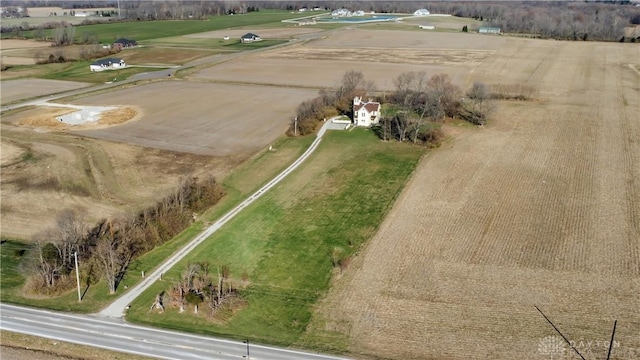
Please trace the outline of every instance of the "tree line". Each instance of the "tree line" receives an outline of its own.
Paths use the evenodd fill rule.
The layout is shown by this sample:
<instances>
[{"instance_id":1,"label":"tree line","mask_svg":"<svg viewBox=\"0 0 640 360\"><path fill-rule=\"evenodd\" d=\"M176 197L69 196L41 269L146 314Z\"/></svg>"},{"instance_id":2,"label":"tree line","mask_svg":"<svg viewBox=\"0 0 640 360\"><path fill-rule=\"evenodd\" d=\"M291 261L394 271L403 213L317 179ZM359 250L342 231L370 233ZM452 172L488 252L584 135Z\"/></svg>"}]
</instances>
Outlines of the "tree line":
<instances>
[{"instance_id":1,"label":"tree line","mask_svg":"<svg viewBox=\"0 0 640 360\"><path fill-rule=\"evenodd\" d=\"M375 90L375 84L365 79L363 73L358 71L347 71L338 86L334 90L323 89L316 98L305 101L298 106L294 119L287 133L291 135L305 135L313 132L324 119L340 114L353 119L353 97L369 98L382 104L382 112L377 124L371 128L384 140L394 139L401 142L421 143L430 146L437 146L442 138L441 126L447 118L460 118L476 125L484 125L494 108L491 98L511 98L511 96L500 93L494 93L483 83L475 83L464 95L460 88L452 83L446 74L436 74L430 77L424 72L408 72L401 74L393 81L395 89L390 95L381 96Z\"/></svg>"},{"instance_id":2,"label":"tree line","mask_svg":"<svg viewBox=\"0 0 640 360\"><path fill-rule=\"evenodd\" d=\"M110 17L108 21L130 21L184 19L205 19L213 15L238 14L265 9L296 10L303 7L319 7L325 9L345 8L386 13L412 13L417 9L426 7L432 13L439 13L481 20L485 26L499 27L506 33L524 34L537 37L567 40L589 40L620 41L625 35L624 30L627 26L640 24L640 7L636 7L629 1L595 1L573 2L557 1L553 2L501 1L433 1L429 2L415 1L264 1L219 0L215 1L184 1L180 0L166 1L129 0L120 2L120 10L118 18ZM58 6L69 9L68 1L58 1L36 0L30 1L6 0L6 6L32 7L37 6ZM117 2L85 1L82 6L88 8L110 6L117 7ZM13 32L15 27L3 27L2 32Z\"/></svg>"},{"instance_id":3,"label":"tree line","mask_svg":"<svg viewBox=\"0 0 640 360\"><path fill-rule=\"evenodd\" d=\"M201 180L194 178L185 178L175 191L152 206L134 215L102 220L95 226L87 229L83 211L69 209L61 211L56 218L55 226L34 236L33 245L22 266L27 278L26 290L31 293L51 295L67 291L75 285L72 274L75 270L74 256L76 253L82 264L84 281L87 286L102 279L107 282L110 293L115 293L134 259L169 240L183 230L194 220L197 213L217 203L224 195L224 191L212 176Z\"/></svg>"}]
</instances>

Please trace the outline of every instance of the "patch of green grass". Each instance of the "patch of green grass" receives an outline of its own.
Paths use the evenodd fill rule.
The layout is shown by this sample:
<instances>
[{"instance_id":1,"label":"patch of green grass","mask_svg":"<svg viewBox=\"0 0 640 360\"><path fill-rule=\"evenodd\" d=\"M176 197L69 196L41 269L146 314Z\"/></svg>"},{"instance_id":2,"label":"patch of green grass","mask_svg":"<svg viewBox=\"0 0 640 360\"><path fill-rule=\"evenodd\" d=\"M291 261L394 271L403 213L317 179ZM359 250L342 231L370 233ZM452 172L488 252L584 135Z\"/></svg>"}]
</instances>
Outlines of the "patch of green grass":
<instances>
[{"instance_id":1,"label":"patch of green grass","mask_svg":"<svg viewBox=\"0 0 640 360\"><path fill-rule=\"evenodd\" d=\"M10 288L14 288L24 283L24 279L22 275L19 271L19 263L26 256L29 245L18 240L2 239L2 245L0 245L0 285L3 291L0 291L0 296L4 295L6 289Z\"/></svg>"},{"instance_id":2,"label":"patch of green grass","mask_svg":"<svg viewBox=\"0 0 640 360\"><path fill-rule=\"evenodd\" d=\"M335 344L322 343L321 336L316 337L304 335L313 314L313 306L328 290L334 267L330 254L333 248L342 248L341 258L346 261L355 254L363 243L373 235L379 224L408 179L423 152L423 148L392 142L380 142L369 130L357 129L350 132L329 132L316 152L291 175L253 204L245 209L180 263L166 274L166 278L137 300L128 316L128 320L177 329L242 338L287 346L299 342L304 336L306 343L321 349L335 349ZM226 265L230 267L231 281L240 286L242 295L247 302L246 306L223 323L207 321L204 315L195 316L190 313L179 314L173 308L158 316L147 311L156 294L169 288L189 262L207 261L213 266Z\"/></svg>"},{"instance_id":3,"label":"patch of green grass","mask_svg":"<svg viewBox=\"0 0 640 360\"><path fill-rule=\"evenodd\" d=\"M25 152L24 152L21 157L21 161L28 162L37 160L37 159L33 153L29 150Z\"/></svg>"},{"instance_id":4,"label":"patch of green grass","mask_svg":"<svg viewBox=\"0 0 640 360\"><path fill-rule=\"evenodd\" d=\"M115 40L122 37L142 42L152 39L184 35L202 32L279 22L285 19L293 18L297 15L286 11L272 10L263 10L263 11L234 15L211 16L208 20L179 20L123 22L80 26L75 27L75 40L96 36L101 43L111 43ZM33 38L33 31L27 31L22 34L29 38Z\"/></svg>"}]
</instances>

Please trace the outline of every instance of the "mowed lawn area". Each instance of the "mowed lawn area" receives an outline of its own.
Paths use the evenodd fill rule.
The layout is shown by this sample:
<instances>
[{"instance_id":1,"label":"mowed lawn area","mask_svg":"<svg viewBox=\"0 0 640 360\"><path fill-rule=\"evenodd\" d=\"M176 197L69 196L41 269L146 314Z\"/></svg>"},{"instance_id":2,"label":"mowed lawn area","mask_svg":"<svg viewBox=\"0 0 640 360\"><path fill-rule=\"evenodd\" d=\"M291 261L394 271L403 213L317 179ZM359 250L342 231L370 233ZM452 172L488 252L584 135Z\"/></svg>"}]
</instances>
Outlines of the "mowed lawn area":
<instances>
[{"instance_id":1,"label":"mowed lawn area","mask_svg":"<svg viewBox=\"0 0 640 360\"><path fill-rule=\"evenodd\" d=\"M262 11L243 14L231 15L212 16L207 20L179 20L145 21L111 23L79 26L75 27L75 40L97 36L98 41L102 43L110 43L119 38L124 37L130 39L134 39L139 42L146 40L173 36L177 36L222 29L259 25L277 22L287 19L299 17L299 14L293 14L287 11L271 10L262 10ZM33 38L33 31L26 31L22 34L28 38ZM9 36L3 34L3 38Z\"/></svg>"},{"instance_id":2,"label":"mowed lawn area","mask_svg":"<svg viewBox=\"0 0 640 360\"><path fill-rule=\"evenodd\" d=\"M314 155L284 181L242 212L238 216L199 247L134 302L126 320L170 328L249 339L256 341L289 346L300 340L310 321L314 304L329 288L332 277L341 272L333 265L332 254L337 254L346 263L372 235L413 171L424 150L419 147L392 142L382 142L370 130L358 129L350 132L328 132ZM206 305L202 307L199 315L193 315L193 308L181 314L174 307L163 313L149 312L149 308L157 294L169 289L178 279L189 263L207 261L215 273L217 266L229 266L231 282L239 287L247 305L234 314L223 313L214 322L206 317Z\"/></svg>"}]
</instances>

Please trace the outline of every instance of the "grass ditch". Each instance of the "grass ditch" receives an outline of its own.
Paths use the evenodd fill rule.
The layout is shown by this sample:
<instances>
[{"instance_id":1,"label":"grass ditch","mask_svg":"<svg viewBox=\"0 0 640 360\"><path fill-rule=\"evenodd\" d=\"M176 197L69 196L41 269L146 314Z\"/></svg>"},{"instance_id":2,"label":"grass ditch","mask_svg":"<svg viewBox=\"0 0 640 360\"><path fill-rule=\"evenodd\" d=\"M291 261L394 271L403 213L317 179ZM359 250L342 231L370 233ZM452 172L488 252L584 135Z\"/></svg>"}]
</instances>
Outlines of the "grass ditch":
<instances>
[{"instance_id":1,"label":"grass ditch","mask_svg":"<svg viewBox=\"0 0 640 360\"><path fill-rule=\"evenodd\" d=\"M361 128L351 132L329 132L316 152L292 174L213 235L134 302L127 316L129 321L180 330L238 338L248 338L254 341L289 346L300 340L310 323L314 305L328 290L332 276L341 270L336 263L347 264L364 242L372 236L411 174L424 150L410 145L393 142L380 142L372 132ZM246 302L244 307L215 320L207 319L204 309L196 316L191 310L180 314L177 309L169 309L161 314L147 311L157 294L170 288L180 277L187 264L206 260L214 267L224 265L229 266L231 281L239 288ZM344 351L346 348L332 348L331 351ZM333 259L332 254L339 254L340 259ZM315 348L324 348L324 344L318 343Z\"/></svg>"}]
</instances>

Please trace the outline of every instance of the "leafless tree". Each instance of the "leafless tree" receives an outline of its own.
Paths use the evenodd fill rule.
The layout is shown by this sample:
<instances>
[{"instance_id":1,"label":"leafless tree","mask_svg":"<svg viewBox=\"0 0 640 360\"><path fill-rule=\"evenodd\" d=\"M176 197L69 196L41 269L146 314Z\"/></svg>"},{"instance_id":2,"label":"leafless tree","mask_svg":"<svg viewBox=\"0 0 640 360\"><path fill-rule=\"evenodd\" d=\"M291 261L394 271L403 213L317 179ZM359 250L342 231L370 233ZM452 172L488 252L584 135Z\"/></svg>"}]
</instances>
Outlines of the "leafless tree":
<instances>
[{"instance_id":1,"label":"leafless tree","mask_svg":"<svg viewBox=\"0 0 640 360\"><path fill-rule=\"evenodd\" d=\"M352 112L352 101L355 96L360 96L364 97L374 92L375 90L375 84L371 81L365 80L363 73L359 71L347 71L343 76L342 80L335 92L335 106L341 113L350 115Z\"/></svg>"},{"instance_id":2,"label":"leafless tree","mask_svg":"<svg viewBox=\"0 0 640 360\"><path fill-rule=\"evenodd\" d=\"M122 280L130 263L137 254L139 249L136 239L130 236L134 228L128 227L123 220L114 222L109 220L107 230L105 235L99 238L94 249L94 255L96 260L101 268L104 277L108 285L110 294L113 294Z\"/></svg>"},{"instance_id":3,"label":"leafless tree","mask_svg":"<svg viewBox=\"0 0 640 360\"><path fill-rule=\"evenodd\" d=\"M51 242L58 252L60 258L64 267L70 269L73 265L73 259L74 253L78 251L86 233L84 214L84 210L77 210L65 209L56 216L56 227L52 234Z\"/></svg>"},{"instance_id":4,"label":"leafless tree","mask_svg":"<svg viewBox=\"0 0 640 360\"><path fill-rule=\"evenodd\" d=\"M34 244L31 251L30 261L27 267L28 272L41 280L38 283L46 289L53 289L56 285L58 279L62 274L64 267L56 249L50 242L52 235L50 231L37 234L34 238ZM35 290L39 292L43 290L37 287Z\"/></svg>"},{"instance_id":5,"label":"leafless tree","mask_svg":"<svg viewBox=\"0 0 640 360\"><path fill-rule=\"evenodd\" d=\"M425 105L426 110L425 114L434 120L439 121L443 120L445 116L455 117L460 103L460 89L451 83L450 78L445 74L436 74L431 77L427 84L427 93Z\"/></svg>"}]
</instances>

